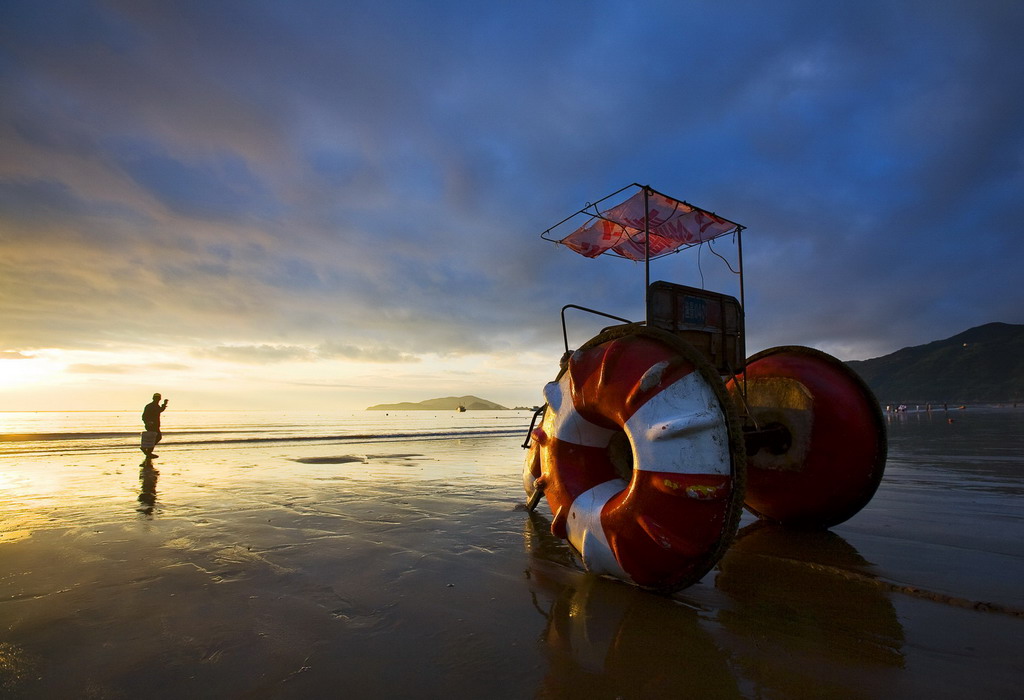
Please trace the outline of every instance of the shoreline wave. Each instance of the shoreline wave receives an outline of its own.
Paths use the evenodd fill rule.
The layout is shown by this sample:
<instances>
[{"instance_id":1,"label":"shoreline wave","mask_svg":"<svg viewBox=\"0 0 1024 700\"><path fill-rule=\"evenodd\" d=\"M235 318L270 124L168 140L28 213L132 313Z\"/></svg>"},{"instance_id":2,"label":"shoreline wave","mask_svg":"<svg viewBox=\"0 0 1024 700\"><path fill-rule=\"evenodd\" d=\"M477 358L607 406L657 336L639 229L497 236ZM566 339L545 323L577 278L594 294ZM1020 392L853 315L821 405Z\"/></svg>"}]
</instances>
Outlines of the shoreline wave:
<instances>
[{"instance_id":1,"label":"shoreline wave","mask_svg":"<svg viewBox=\"0 0 1024 700\"><path fill-rule=\"evenodd\" d=\"M384 431L320 434L267 434L249 429L206 431L165 431L162 445L193 448L231 446L280 444L345 443L387 442L401 440L441 440L445 439L513 437L525 434L526 425L514 428L500 428L456 429L446 428L400 431ZM140 432L118 432L38 433L0 434L0 455L51 454L55 452L91 452L108 449L121 449L138 446ZM194 436L209 436L204 439Z\"/></svg>"}]
</instances>

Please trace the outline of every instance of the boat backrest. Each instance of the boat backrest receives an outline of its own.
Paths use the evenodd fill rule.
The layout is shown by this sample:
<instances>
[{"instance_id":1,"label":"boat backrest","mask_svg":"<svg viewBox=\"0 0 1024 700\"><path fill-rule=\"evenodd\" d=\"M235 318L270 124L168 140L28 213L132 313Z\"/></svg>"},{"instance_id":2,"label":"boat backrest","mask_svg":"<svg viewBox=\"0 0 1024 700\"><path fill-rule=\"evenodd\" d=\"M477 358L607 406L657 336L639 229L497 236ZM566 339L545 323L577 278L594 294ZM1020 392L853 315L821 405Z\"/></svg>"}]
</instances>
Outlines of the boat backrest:
<instances>
[{"instance_id":1,"label":"boat backrest","mask_svg":"<svg viewBox=\"0 0 1024 700\"><path fill-rule=\"evenodd\" d=\"M650 284L648 297L647 320L648 325L668 331L683 339L695 348L723 375L732 375L741 371L745 363L744 320L743 311L738 301L732 296L662 281Z\"/></svg>"}]
</instances>

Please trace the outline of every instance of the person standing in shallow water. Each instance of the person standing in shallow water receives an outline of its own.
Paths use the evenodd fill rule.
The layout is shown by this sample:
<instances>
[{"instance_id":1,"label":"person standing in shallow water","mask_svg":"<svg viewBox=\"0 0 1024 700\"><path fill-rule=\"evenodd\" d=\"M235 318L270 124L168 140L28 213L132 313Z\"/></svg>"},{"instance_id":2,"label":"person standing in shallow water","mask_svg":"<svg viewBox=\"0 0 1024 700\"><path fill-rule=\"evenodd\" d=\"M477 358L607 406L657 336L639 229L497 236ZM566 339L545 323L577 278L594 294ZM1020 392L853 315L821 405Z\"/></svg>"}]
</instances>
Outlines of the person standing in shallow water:
<instances>
[{"instance_id":1,"label":"person standing in shallow water","mask_svg":"<svg viewBox=\"0 0 1024 700\"><path fill-rule=\"evenodd\" d=\"M161 417L161 413L166 410L168 401L164 399L162 405L160 403L161 397L161 393L154 393L152 402L146 405L143 412L142 417L146 430L156 432L155 444L159 443L162 438L162 433L160 429ZM151 451L147 455L151 457L159 457Z\"/></svg>"}]
</instances>

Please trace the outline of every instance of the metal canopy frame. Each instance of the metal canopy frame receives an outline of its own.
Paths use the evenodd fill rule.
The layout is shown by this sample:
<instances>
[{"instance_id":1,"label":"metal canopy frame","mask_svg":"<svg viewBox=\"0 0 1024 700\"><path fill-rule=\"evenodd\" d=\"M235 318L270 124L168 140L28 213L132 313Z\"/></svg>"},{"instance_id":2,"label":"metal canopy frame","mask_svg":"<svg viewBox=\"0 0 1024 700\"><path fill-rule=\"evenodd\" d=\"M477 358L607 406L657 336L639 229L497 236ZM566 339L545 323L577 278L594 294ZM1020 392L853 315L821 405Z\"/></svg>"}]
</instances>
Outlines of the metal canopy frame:
<instances>
[{"instance_id":1,"label":"metal canopy frame","mask_svg":"<svg viewBox=\"0 0 1024 700\"><path fill-rule=\"evenodd\" d=\"M738 267L740 301L741 307L745 309L745 298L742 249L742 233L744 226L710 211L658 191L649 186L634 182L585 206L547 229L540 234L541 239L560 244L563 239L551 237L553 231L581 214L589 216L590 220L599 219L625 228L624 223L607 217L599 205L631 188L640 188L644 193L644 224L645 310L645 321L649 321L648 315L650 287L650 262L703 244L719 237L735 233L737 241ZM733 228L709 239L681 245L674 249L654 256L650 256L650 243L649 200L651 194L655 194L733 225ZM609 250L601 253L624 259L632 259Z\"/></svg>"}]
</instances>

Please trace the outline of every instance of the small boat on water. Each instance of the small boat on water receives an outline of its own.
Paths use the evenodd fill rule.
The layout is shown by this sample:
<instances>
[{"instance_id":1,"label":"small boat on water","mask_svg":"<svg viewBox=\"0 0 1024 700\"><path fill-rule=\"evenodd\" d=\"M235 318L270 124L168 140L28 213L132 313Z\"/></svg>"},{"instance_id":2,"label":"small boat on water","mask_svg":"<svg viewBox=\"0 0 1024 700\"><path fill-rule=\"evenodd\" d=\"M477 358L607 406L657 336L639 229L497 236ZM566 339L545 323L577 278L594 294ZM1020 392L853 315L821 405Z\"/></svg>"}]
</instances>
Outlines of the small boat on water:
<instances>
[{"instance_id":1,"label":"small boat on water","mask_svg":"<svg viewBox=\"0 0 1024 700\"><path fill-rule=\"evenodd\" d=\"M466 412L466 410L467 410L465 406L460 404L457 408L457 412L461 412L459 413Z\"/></svg>"},{"instance_id":2,"label":"small boat on water","mask_svg":"<svg viewBox=\"0 0 1024 700\"><path fill-rule=\"evenodd\" d=\"M828 528L849 519L870 501L881 479L887 454L884 420L879 405L867 385L840 360L812 348L782 345L745 357L742 225L636 183L584 207L540 235L591 259L605 254L645 263L645 317L636 321L570 303L561 308L564 353L554 380L544 387L545 405L536 411L527 436L523 482L531 511L544 497L553 515L551 532L570 543L588 570L659 591L674 591L700 580L718 561L734 538L743 507L760 518L800 528ZM649 278L652 259L704 245L737 276L739 297ZM613 323L574 350L570 349L565 315L569 309L594 315ZM736 269L711 243L731 235L736 245ZM604 204L629 190L634 192L616 206ZM567 235L554 233L572 220L577 222Z\"/></svg>"}]
</instances>

